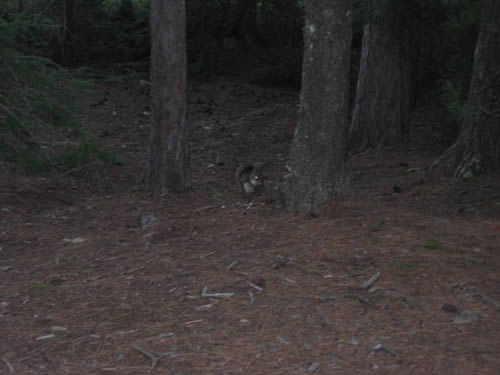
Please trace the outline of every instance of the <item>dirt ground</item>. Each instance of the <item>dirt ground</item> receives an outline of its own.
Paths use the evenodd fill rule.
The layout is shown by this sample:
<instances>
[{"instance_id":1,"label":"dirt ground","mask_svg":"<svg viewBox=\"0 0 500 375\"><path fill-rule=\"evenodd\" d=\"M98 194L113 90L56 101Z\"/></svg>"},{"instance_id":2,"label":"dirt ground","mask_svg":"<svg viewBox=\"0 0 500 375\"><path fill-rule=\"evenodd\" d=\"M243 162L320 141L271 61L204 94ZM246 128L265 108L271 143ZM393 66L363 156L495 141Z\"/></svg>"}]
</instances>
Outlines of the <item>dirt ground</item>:
<instances>
[{"instance_id":1,"label":"dirt ground","mask_svg":"<svg viewBox=\"0 0 500 375\"><path fill-rule=\"evenodd\" d=\"M261 197L243 198L233 176L239 161L272 162L266 169L267 178L278 180L283 174L297 118L298 93L290 89L255 86L226 76L193 84L188 95L194 191L186 194L153 197L135 190L145 164L150 119L147 98L135 81L116 84L97 84L91 101L83 109L82 120L111 150L128 161L124 167L93 163L65 173L52 173L36 177L23 177L5 172L0 184L0 374L346 374L500 374L500 174L489 174L464 182L420 171L444 149L436 144L433 131L440 126L423 114L416 123L409 152L377 151L349 157L350 191L313 215L284 214L278 205Z\"/></svg>"}]
</instances>

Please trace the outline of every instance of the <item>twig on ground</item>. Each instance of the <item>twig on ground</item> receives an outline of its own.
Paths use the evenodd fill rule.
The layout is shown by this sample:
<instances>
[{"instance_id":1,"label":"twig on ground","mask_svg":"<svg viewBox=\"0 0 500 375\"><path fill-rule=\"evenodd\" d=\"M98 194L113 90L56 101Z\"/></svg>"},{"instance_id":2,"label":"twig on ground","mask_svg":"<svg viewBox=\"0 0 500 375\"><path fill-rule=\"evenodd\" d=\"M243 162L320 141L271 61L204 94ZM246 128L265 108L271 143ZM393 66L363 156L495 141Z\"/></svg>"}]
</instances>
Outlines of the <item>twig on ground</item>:
<instances>
[{"instance_id":1,"label":"twig on ground","mask_svg":"<svg viewBox=\"0 0 500 375\"><path fill-rule=\"evenodd\" d=\"M230 271L236 267L236 266L240 264L240 261L238 259L234 261L227 267L228 272L229 271Z\"/></svg>"},{"instance_id":2,"label":"twig on ground","mask_svg":"<svg viewBox=\"0 0 500 375\"><path fill-rule=\"evenodd\" d=\"M371 349L374 351L384 351L394 356L398 356L399 354L398 352L394 350L389 347L385 346L382 344L377 344Z\"/></svg>"},{"instance_id":3,"label":"twig on ground","mask_svg":"<svg viewBox=\"0 0 500 375\"><path fill-rule=\"evenodd\" d=\"M228 298L233 297L235 293L231 292L223 293L209 293L207 292L208 288L205 286L202 291L201 296L211 298L209 297L216 298Z\"/></svg>"},{"instance_id":4,"label":"twig on ground","mask_svg":"<svg viewBox=\"0 0 500 375\"><path fill-rule=\"evenodd\" d=\"M363 283L361 287L364 289L369 289L374 286L374 285L378 280L381 274L380 272L377 272L369 279L365 282Z\"/></svg>"},{"instance_id":5,"label":"twig on ground","mask_svg":"<svg viewBox=\"0 0 500 375\"><path fill-rule=\"evenodd\" d=\"M2 361L4 362L7 367L9 371L9 373L14 373L14 368L11 364L6 357L2 357Z\"/></svg>"},{"instance_id":6,"label":"twig on ground","mask_svg":"<svg viewBox=\"0 0 500 375\"><path fill-rule=\"evenodd\" d=\"M192 211L194 213L202 211L220 207L224 205L224 203L217 203L219 204L214 204L201 207Z\"/></svg>"},{"instance_id":7,"label":"twig on ground","mask_svg":"<svg viewBox=\"0 0 500 375\"><path fill-rule=\"evenodd\" d=\"M250 289L248 292L248 295L250 299L251 304L253 304L255 300L255 298L253 293Z\"/></svg>"},{"instance_id":8,"label":"twig on ground","mask_svg":"<svg viewBox=\"0 0 500 375\"><path fill-rule=\"evenodd\" d=\"M248 285L255 289L259 291L263 291L264 289L253 283L249 281L247 281Z\"/></svg>"},{"instance_id":9,"label":"twig on ground","mask_svg":"<svg viewBox=\"0 0 500 375\"><path fill-rule=\"evenodd\" d=\"M373 306L375 305L371 302L371 300L358 293L347 293L343 295L343 298L353 298L358 300L359 302L363 303Z\"/></svg>"},{"instance_id":10,"label":"twig on ground","mask_svg":"<svg viewBox=\"0 0 500 375\"><path fill-rule=\"evenodd\" d=\"M136 345L132 345L132 348L139 352L150 359L151 361L151 366L148 372L150 374L152 374L154 371L157 365L159 360L162 357L158 357L151 353L147 351Z\"/></svg>"}]
</instances>

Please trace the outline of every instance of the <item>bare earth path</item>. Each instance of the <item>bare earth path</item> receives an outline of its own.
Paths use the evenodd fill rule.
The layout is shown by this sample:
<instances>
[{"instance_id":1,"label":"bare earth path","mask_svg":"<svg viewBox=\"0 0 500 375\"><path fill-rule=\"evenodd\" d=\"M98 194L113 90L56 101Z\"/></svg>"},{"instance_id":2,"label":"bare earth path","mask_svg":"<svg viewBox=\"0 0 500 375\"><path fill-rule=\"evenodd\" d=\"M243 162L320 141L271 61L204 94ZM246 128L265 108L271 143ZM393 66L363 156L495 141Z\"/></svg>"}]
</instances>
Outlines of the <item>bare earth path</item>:
<instances>
[{"instance_id":1,"label":"bare earth path","mask_svg":"<svg viewBox=\"0 0 500 375\"><path fill-rule=\"evenodd\" d=\"M8 174L0 180L0 374L425 374L500 374L500 174L491 174L469 181L455 181L437 176L431 178L418 170L442 150L422 141L412 146L407 156L394 151L374 152L349 158L352 193L323 208L317 216L283 214L275 204L262 198L243 200L233 179L233 171L243 159L271 162L267 175L275 180L282 176L296 121L298 95L294 91L258 87L226 79L195 85L189 93L194 192L157 198L133 191L144 165L148 133L148 102L133 83L114 86L97 85L95 95L85 110L81 120L113 150L129 161L125 167L112 167L96 163L67 173L28 178ZM420 124L417 136L429 130Z\"/></svg>"}]
</instances>

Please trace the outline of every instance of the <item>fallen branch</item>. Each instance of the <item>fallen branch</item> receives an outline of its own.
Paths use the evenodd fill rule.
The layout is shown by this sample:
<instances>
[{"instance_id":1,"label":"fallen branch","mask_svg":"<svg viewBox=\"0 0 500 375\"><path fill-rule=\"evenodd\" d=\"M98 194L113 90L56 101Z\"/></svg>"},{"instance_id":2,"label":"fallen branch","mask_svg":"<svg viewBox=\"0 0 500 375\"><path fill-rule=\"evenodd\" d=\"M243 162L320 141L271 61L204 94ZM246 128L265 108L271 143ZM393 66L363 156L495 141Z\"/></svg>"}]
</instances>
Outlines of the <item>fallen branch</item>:
<instances>
[{"instance_id":1,"label":"fallen branch","mask_svg":"<svg viewBox=\"0 0 500 375\"><path fill-rule=\"evenodd\" d=\"M14 368L10 363L6 357L2 357L2 360L5 364L9 370L9 373L14 373Z\"/></svg>"},{"instance_id":2,"label":"fallen branch","mask_svg":"<svg viewBox=\"0 0 500 375\"><path fill-rule=\"evenodd\" d=\"M202 211L220 207L224 205L224 203L220 203L218 204L214 204L201 207L192 211L194 213Z\"/></svg>"},{"instance_id":3,"label":"fallen branch","mask_svg":"<svg viewBox=\"0 0 500 375\"><path fill-rule=\"evenodd\" d=\"M152 374L156 367L160 358L149 352L136 345L132 345L132 348L139 352L150 359L151 361L151 366L148 372L150 374Z\"/></svg>"},{"instance_id":4,"label":"fallen branch","mask_svg":"<svg viewBox=\"0 0 500 375\"><path fill-rule=\"evenodd\" d=\"M261 292L264 290L264 289L253 283L249 281L247 281L247 284L253 288Z\"/></svg>"},{"instance_id":5,"label":"fallen branch","mask_svg":"<svg viewBox=\"0 0 500 375\"><path fill-rule=\"evenodd\" d=\"M361 287L364 289L369 289L374 286L374 285L378 280L381 274L380 272L377 272L369 279L365 282L363 283Z\"/></svg>"},{"instance_id":6,"label":"fallen branch","mask_svg":"<svg viewBox=\"0 0 500 375\"><path fill-rule=\"evenodd\" d=\"M228 272L229 271L230 271L236 267L236 266L240 264L240 261L238 259L234 261L227 267Z\"/></svg>"},{"instance_id":7,"label":"fallen branch","mask_svg":"<svg viewBox=\"0 0 500 375\"><path fill-rule=\"evenodd\" d=\"M253 304L255 300L254 294L253 294L251 290L249 290L248 293L248 295L250 299L251 304Z\"/></svg>"},{"instance_id":8,"label":"fallen branch","mask_svg":"<svg viewBox=\"0 0 500 375\"><path fill-rule=\"evenodd\" d=\"M398 356L399 354L398 352L394 350L389 347L385 346L381 344L377 344L371 349L374 351L384 351L394 356Z\"/></svg>"}]
</instances>

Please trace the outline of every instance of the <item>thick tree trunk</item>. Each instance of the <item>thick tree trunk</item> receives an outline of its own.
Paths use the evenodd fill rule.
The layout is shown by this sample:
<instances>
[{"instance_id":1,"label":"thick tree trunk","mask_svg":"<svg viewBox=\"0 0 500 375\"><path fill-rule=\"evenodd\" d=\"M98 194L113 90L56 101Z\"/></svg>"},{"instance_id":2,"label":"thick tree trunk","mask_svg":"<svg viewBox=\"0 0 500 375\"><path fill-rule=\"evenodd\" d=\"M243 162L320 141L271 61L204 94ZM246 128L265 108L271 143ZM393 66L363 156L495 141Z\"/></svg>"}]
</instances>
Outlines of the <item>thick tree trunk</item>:
<instances>
[{"instance_id":1,"label":"thick tree trunk","mask_svg":"<svg viewBox=\"0 0 500 375\"><path fill-rule=\"evenodd\" d=\"M344 162L349 89L348 83L350 59L352 4L352 0L315 0L306 2L306 22L304 30L304 50L302 84L299 119L290 154L290 172L285 178L283 189L287 211L313 211L325 202L332 199L344 180Z\"/></svg>"},{"instance_id":2,"label":"thick tree trunk","mask_svg":"<svg viewBox=\"0 0 500 375\"><path fill-rule=\"evenodd\" d=\"M144 188L149 191L158 192L176 192L187 191L192 187L188 139L188 126L186 116L186 87L187 73L186 50L185 11L185 0L152 0L150 5L151 9L150 17L151 27L151 73L152 121L150 139L149 163L144 178Z\"/></svg>"},{"instance_id":3,"label":"thick tree trunk","mask_svg":"<svg viewBox=\"0 0 500 375\"><path fill-rule=\"evenodd\" d=\"M410 47L403 23L404 19L400 14L400 8L392 8L389 17L378 3L374 1L374 21L364 27L361 61L352 121L348 136L348 149L357 152L388 145L397 145L406 140L409 127L409 114L411 99L411 60ZM403 2L396 6L403 7Z\"/></svg>"},{"instance_id":4,"label":"thick tree trunk","mask_svg":"<svg viewBox=\"0 0 500 375\"><path fill-rule=\"evenodd\" d=\"M474 64L467 106L471 113L465 118L458 138L452 146L437 160L430 166L441 168L457 177L469 177L490 170L499 170L500 166L500 20L500 0L484 0L484 4L481 27L475 51Z\"/></svg>"}]
</instances>

